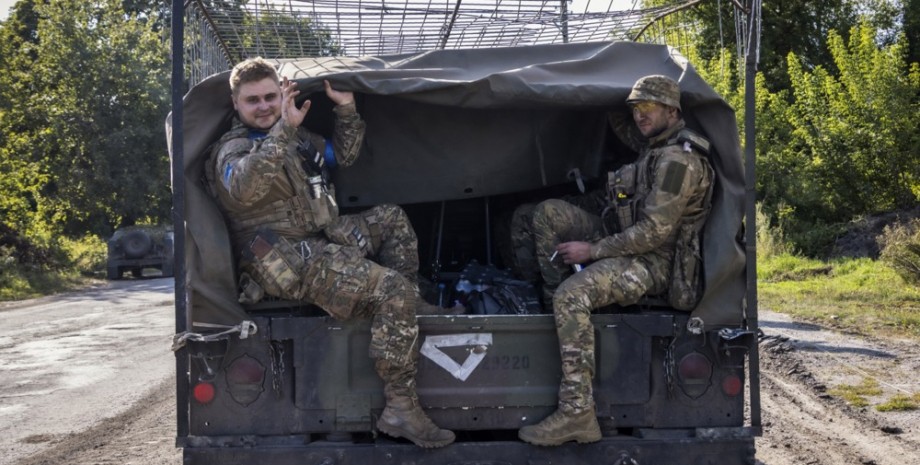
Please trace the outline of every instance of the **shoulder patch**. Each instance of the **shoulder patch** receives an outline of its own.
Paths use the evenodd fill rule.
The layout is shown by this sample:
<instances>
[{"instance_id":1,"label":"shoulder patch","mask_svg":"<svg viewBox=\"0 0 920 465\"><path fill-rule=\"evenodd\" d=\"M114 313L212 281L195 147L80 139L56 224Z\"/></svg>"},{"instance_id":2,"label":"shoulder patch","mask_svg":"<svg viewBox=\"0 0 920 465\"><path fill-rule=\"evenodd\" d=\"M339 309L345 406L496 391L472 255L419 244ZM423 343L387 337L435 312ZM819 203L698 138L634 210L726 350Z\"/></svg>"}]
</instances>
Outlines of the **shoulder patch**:
<instances>
[{"instance_id":1,"label":"shoulder patch","mask_svg":"<svg viewBox=\"0 0 920 465\"><path fill-rule=\"evenodd\" d=\"M686 163L673 161L668 164L662 184L662 188L664 191L675 195L680 193L683 182L686 175L687 167Z\"/></svg>"},{"instance_id":2,"label":"shoulder patch","mask_svg":"<svg viewBox=\"0 0 920 465\"><path fill-rule=\"evenodd\" d=\"M233 164L228 163L225 169L221 179L224 187L228 192L231 190L231 183L233 171Z\"/></svg>"}]
</instances>

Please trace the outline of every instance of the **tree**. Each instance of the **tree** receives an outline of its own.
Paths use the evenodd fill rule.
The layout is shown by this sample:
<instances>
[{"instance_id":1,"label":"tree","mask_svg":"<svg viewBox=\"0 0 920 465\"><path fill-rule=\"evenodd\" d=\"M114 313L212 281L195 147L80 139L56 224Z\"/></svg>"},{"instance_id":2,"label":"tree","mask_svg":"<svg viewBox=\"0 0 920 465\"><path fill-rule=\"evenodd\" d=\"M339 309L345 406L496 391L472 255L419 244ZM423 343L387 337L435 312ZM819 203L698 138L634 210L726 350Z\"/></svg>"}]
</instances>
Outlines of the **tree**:
<instances>
[{"instance_id":1,"label":"tree","mask_svg":"<svg viewBox=\"0 0 920 465\"><path fill-rule=\"evenodd\" d=\"M828 0L819 2L795 0L771 0L762 3L762 22L759 70L764 74L767 87L773 91L790 87L786 58L789 53L796 53L806 70L820 66L833 70L834 60L825 44L828 33L832 30L847 32L863 18L868 18L879 31L896 29L896 19L901 7L898 0ZM710 0L699 4L696 8L688 10L687 14L698 21L699 29L695 44L701 57L708 60L720 55L721 49L731 47L736 41L735 18L738 13L733 2L729 0ZM676 0L646 0L642 3L647 6L674 4ZM906 0L911 3L918 3L917 0Z\"/></svg>"},{"instance_id":2,"label":"tree","mask_svg":"<svg viewBox=\"0 0 920 465\"><path fill-rule=\"evenodd\" d=\"M845 223L857 216L913 206L920 197L920 156L915 149L920 141L920 104L915 96L920 95L920 64L906 64L907 48L904 36L891 45L878 45L878 30L866 21L850 31L849 42L834 30L829 33L828 46L834 65L832 70L819 66L809 70L805 60L793 53L787 58L792 89L773 93L758 84L758 189L773 218L788 217L800 232L816 230L815 226Z\"/></svg>"},{"instance_id":3,"label":"tree","mask_svg":"<svg viewBox=\"0 0 920 465\"><path fill-rule=\"evenodd\" d=\"M16 218L29 224L10 224L32 233L44 230L78 237L89 232L107 236L115 226L153 218L168 218L170 200L164 122L169 103L167 49L162 37L150 25L125 12L119 0L52 0L34 4L32 10L38 19L31 34L11 33L27 26L21 23L2 24L4 36L34 37L34 41L22 40L17 48L4 48L3 63L11 67L0 101L4 112L3 129L15 135L0 142L0 152L5 158L2 176L33 180L16 194L27 202L8 202L20 211L28 203L28 218L17 212ZM14 208L2 204L4 215Z\"/></svg>"},{"instance_id":4,"label":"tree","mask_svg":"<svg viewBox=\"0 0 920 465\"><path fill-rule=\"evenodd\" d=\"M903 14L903 27L908 45L908 52L907 59L908 63L913 63L920 62L920 0L905 0Z\"/></svg>"}]
</instances>

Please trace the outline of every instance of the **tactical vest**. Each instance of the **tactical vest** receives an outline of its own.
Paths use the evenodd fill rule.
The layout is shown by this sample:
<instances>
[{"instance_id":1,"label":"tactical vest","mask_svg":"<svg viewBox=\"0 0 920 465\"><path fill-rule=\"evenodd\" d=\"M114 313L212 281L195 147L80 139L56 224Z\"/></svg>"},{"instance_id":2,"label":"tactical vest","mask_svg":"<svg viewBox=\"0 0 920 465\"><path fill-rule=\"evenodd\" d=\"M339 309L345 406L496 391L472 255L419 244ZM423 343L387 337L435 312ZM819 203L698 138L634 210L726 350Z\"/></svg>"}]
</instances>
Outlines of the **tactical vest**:
<instances>
[{"instance_id":1,"label":"tactical vest","mask_svg":"<svg viewBox=\"0 0 920 465\"><path fill-rule=\"evenodd\" d=\"M627 165L616 171L608 174L608 195L609 205L603 213L605 227L608 234L624 231L636 223L638 213L644 206L645 200L651 189L651 179L657 167L658 159L663 149L676 145L691 156L695 156L703 167L708 185L702 197L700 211L692 215L682 217L678 226L672 234L675 238L666 242L662 248L674 248L666 252L672 254L672 267L668 290L668 302L672 307L683 310L692 310L698 303L703 291L701 239L700 235L711 208L711 199L714 180L714 171L708 159L710 144L706 138L687 128L682 128L668 138L663 146L654 148L646 159L636 163Z\"/></svg>"},{"instance_id":2,"label":"tactical vest","mask_svg":"<svg viewBox=\"0 0 920 465\"><path fill-rule=\"evenodd\" d=\"M250 150L256 142L248 139L244 128L224 137L222 143L212 151L205 170L210 193L218 198L220 205L226 216L231 234L237 241L245 241L253 237L258 229L264 228L276 231L280 236L298 240L315 235L338 217L338 208L335 198L335 191L320 153L314 147L305 131L298 131L298 139L303 142L289 144L283 160L283 176L278 176L273 182L282 184L272 186L265 200L250 206L241 206L215 179L218 150L228 147L232 150ZM269 199L280 194L282 198Z\"/></svg>"}]
</instances>

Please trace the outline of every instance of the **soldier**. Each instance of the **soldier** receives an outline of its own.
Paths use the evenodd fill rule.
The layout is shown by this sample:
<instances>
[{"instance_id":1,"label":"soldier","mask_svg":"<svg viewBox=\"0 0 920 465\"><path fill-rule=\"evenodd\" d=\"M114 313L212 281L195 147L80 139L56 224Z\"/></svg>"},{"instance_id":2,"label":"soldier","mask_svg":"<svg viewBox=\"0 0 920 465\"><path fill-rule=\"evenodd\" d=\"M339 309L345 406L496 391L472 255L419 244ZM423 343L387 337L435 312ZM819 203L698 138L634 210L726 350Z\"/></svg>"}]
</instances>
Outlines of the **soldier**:
<instances>
[{"instance_id":1,"label":"soldier","mask_svg":"<svg viewBox=\"0 0 920 465\"><path fill-rule=\"evenodd\" d=\"M281 83L273 65L257 57L237 64L230 75L231 97L237 113L231 129L213 147L207 170L211 189L228 221L232 241L238 253L243 302L257 301L264 293L284 299L309 301L338 319L372 318L370 354L385 385L386 406L376 427L390 436L407 438L422 448L442 447L455 441L453 432L438 428L420 408L415 386L418 355L416 309L421 303L417 283L418 260L417 239L404 211L396 205L380 205L360 214L340 216L327 170L332 166L350 166L357 158L366 126L357 112L352 92L337 91L325 80L325 93L335 105L336 122L332 142L300 126L311 107L309 99L297 108L298 85L285 79Z\"/></svg>"},{"instance_id":2,"label":"soldier","mask_svg":"<svg viewBox=\"0 0 920 465\"><path fill-rule=\"evenodd\" d=\"M592 385L595 368L593 327L590 318L591 310L612 304L632 305L645 295L663 295L685 287L672 285L672 267L682 258L674 252L698 245L698 232L708 213L714 171L705 156L709 142L683 126L678 83L665 76L653 75L638 79L627 99L635 124L629 124L624 116L611 115L610 120L618 136L641 153L635 163L626 165L608 176L609 206L604 210L614 214L613 231L605 227L605 216L588 212L561 200L546 200L534 209L532 221L534 248L544 282L552 298L562 361L562 375L557 410L538 424L520 428L518 437L531 444L554 446L573 440L582 443L597 442L602 436L596 416ZM572 275L571 265L584 265L584 269ZM685 300L687 296L670 295L670 302ZM694 306L698 295L689 296Z\"/></svg>"}]
</instances>

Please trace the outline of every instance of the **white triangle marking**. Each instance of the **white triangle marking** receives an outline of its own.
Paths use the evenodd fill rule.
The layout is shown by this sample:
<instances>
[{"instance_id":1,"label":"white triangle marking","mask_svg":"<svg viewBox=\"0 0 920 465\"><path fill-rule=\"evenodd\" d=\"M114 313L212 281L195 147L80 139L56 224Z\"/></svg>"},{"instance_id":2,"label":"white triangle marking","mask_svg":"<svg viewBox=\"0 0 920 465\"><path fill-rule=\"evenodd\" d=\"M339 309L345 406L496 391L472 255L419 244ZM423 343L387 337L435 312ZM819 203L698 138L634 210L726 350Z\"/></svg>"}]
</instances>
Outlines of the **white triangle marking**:
<instances>
[{"instance_id":1,"label":"white triangle marking","mask_svg":"<svg viewBox=\"0 0 920 465\"><path fill-rule=\"evenodd\" d=\"M447 371L458 380L465 381L485 357L488 348L492 343L492 333L468 333L462 334L427 336L419 352ZM459 364L439 349L443 347L459 347L461 346L473 346L469 351L470 353L462 365Z\"/></svg>"}]
</instances>

